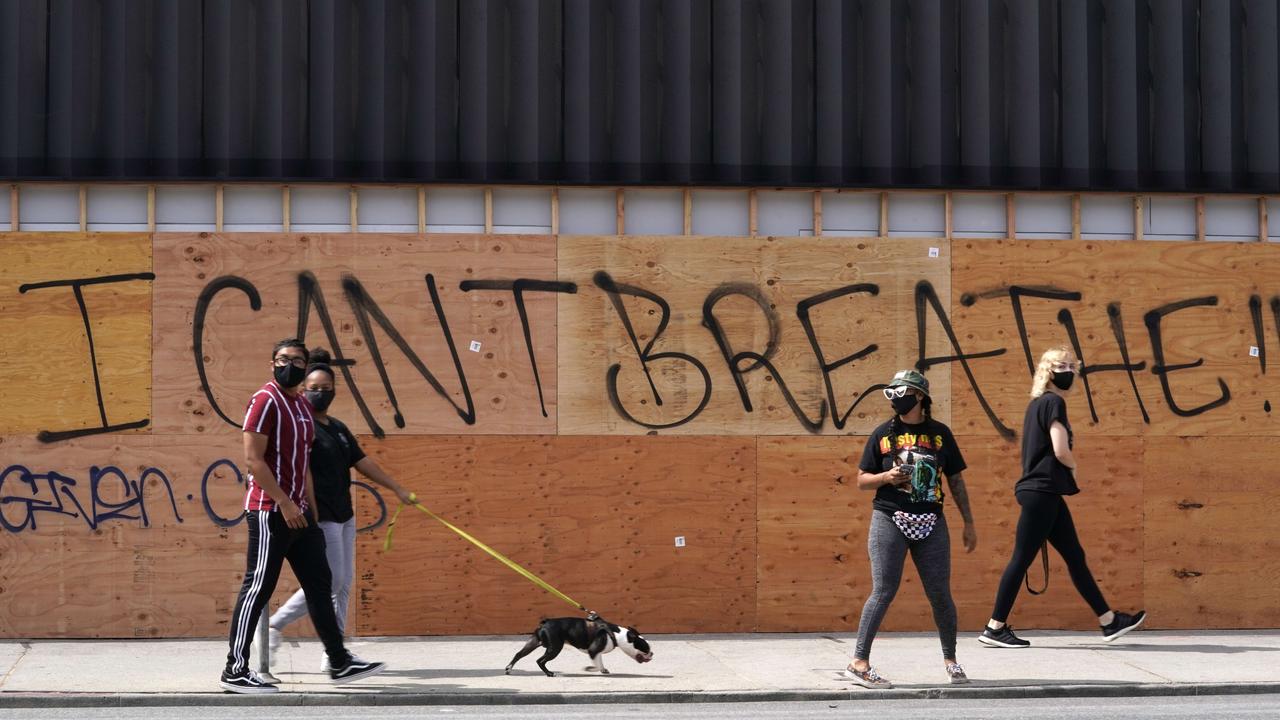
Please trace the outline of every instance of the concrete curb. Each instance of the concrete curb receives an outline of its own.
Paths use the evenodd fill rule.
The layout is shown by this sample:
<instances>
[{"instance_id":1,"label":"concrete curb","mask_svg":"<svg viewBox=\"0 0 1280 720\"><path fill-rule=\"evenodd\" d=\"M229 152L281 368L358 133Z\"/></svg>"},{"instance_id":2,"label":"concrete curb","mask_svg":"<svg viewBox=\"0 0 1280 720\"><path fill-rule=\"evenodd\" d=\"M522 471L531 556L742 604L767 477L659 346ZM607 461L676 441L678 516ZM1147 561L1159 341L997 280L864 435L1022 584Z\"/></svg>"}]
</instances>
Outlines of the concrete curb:
<instances>
[{"instance_id":1,"label":"concrete curb","mask_svg":"<svg viewBox=\"0 0 1280 720\"><path fill-rule=\"evenodd\" d=\"M1096 684L1008 686L974 684L967 686L933 686L875 691L858 688L850 690L793 690L700 692L467 693L380 693L376 692L334 693L283 692L269 695L239 695L221 692L199 693L46 693L0 692L0 708L170 707L193 706L345 706L546 705L606 703L637 704L828 701L871 701L878 700L1077 698L1237 695L1280 693L1280 682L1206 683Z\"/></svg>"}]
</instances>

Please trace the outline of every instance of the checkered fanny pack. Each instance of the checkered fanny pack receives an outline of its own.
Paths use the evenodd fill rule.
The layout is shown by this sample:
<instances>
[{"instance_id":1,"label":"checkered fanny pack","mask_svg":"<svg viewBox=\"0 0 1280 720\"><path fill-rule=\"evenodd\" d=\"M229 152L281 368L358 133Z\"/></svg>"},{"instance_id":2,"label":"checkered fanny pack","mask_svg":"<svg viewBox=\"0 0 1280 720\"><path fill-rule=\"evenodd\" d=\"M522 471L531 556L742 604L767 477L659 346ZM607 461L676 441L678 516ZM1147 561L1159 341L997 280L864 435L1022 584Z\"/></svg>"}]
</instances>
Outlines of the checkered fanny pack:
<instances>
[{"instance_id":1,"label":"checkered fanny pack","mask_svg":"<svg viewBox=\"0 0 1280 720\"><path fill-rule=\"evenodd\" d=\"M901 511L895 511L892 516L892 520L906 538L913 540L922 540L928 537L934 529L939 516L935 513L914 514Z\"/></svg>"}]
</instances>

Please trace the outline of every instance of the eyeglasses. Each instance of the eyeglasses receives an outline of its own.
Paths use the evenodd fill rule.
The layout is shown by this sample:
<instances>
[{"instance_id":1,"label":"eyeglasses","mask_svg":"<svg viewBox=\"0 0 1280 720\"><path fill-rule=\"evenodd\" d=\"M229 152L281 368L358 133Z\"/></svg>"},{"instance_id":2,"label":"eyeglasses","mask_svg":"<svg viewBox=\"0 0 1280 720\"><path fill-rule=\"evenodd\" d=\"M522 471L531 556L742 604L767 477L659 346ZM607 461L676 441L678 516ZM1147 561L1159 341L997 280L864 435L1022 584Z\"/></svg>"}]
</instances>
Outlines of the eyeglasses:
<instances>
[{"instance_id":1,"label":"eyeglasses","mask_svg":"<svg viewBox=\"0 0 1280 720\"><path fill-rule=\"evenodd\" d=\"M883 388L883 393L886 398L891 400L897 398L903 398L912 388L904 385L902 386Z\"/></svg>"},{"instance_id":2,"label":"eyeglasses","mask_svg":"<svg viewBox=\"0 0 1280 720\"><path fill-rule=\"evenodd\" d=\"M285 355L281 355L274 358L274 365L278 367L283 367L290 364L296 367L305 368L307 363L306 358L300 357L293 357Z\"/></svg>"}]
</instances>

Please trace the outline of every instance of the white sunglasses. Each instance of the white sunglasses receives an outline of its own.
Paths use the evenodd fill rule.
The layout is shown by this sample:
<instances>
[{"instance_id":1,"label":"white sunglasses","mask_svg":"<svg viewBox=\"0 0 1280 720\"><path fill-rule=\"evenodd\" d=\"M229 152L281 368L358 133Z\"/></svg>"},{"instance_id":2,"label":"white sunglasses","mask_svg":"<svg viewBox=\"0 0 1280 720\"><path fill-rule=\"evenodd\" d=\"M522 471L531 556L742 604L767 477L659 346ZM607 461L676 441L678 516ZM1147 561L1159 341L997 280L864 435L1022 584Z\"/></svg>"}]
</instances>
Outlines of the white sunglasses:
<instances>
[{"instance_id":1,"label":"white sunglasses","mask_svg":"<svg viewBox=\"0 0 1280 720\"><path fill-rule=\"evenodd\" d=\"M886 398L891 400L897 398L901 398L914 388L903 385L904 386L888 387L883 389L883 393Z\"/></svg>"}]
</instances>

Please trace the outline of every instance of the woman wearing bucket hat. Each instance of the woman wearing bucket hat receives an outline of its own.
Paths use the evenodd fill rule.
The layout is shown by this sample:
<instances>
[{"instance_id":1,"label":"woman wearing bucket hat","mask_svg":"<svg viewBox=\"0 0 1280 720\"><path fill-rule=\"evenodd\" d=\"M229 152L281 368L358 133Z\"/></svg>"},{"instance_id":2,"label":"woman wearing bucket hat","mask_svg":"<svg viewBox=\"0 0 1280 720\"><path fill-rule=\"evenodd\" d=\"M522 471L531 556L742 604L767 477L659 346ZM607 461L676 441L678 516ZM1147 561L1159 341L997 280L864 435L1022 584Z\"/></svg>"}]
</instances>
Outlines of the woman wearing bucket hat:
<instances>
[{"instance_id":1,"label":"woman wearing bucket hat","mask_svg":"<svg viewBox=\"0 0 1280 720\"><path fill-rule=\"evenodd\" d=\"M962 667L956 661L956 609L950 593L950 537L943 512L941 482L944 475L964 521L963 542L968 553L976 548L977 536L962 475L966 463L948 426L932 418L928 379L913 369L898 372L883 392L893 407L894 416L876 428L867 440L859 465L858 487L875 491L868 541L873 587L862 612L854 658L841 675L867 688L892 688L892 684L869 665L871 646L884 616L899 587L907 553L911 554L932 609L942 646L945 673L952 684L969 682Z\"/></svg>"},{"instance_id":2,"label":"woman wearing bucket hat","mask_svg":"<svg viewBox=\"0 0 1280 720\"><path fill-rule=\"evenodd\" d=\"M1006 621L1029 568L1038 552L1042 555L1047 582L1048 561L1046 545L1052 545L1064 559L1075 588L1097 616L1105 642L1110 642L1139 627L1145 619L1145 610L1131 614L1111 611L1088 566L1065 497L1080 492L1075 479L1076 462L1065 400L1080 366L1072 350L1064 345L1044 352L1034 375L1030 402L1024 418L1021 453L1023 474L1015 486L1015 497L1021 508L1012 555L999 583L991 619L978 641L987 647L1010 648L1028 647L1030 642L1017 637Z\"/></svg>"}]
</instances>

